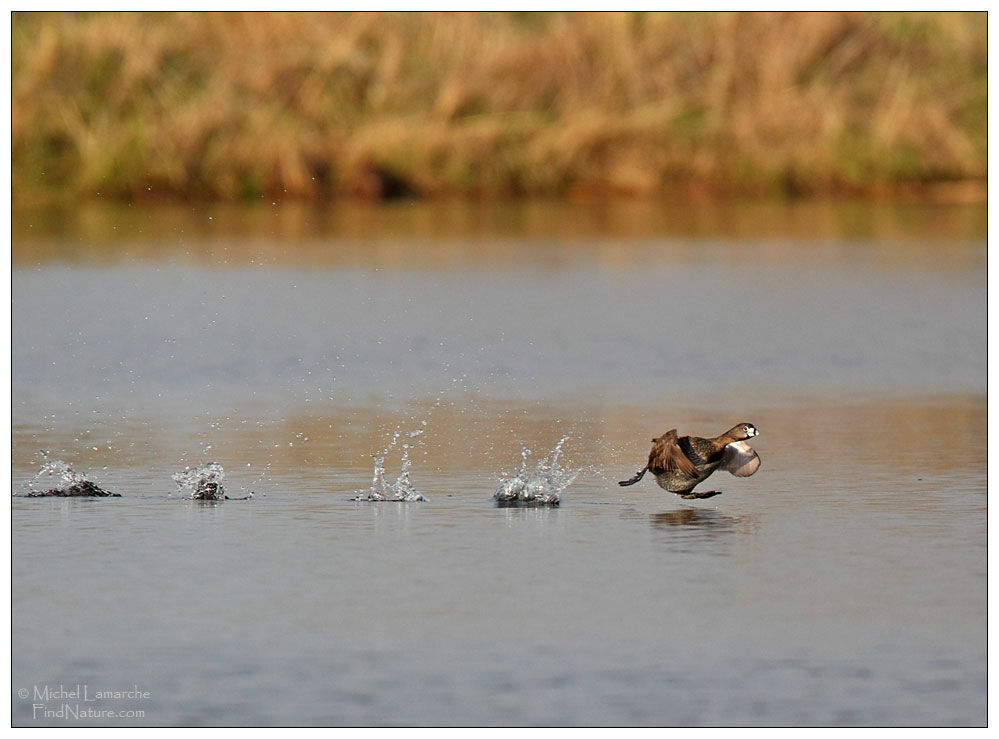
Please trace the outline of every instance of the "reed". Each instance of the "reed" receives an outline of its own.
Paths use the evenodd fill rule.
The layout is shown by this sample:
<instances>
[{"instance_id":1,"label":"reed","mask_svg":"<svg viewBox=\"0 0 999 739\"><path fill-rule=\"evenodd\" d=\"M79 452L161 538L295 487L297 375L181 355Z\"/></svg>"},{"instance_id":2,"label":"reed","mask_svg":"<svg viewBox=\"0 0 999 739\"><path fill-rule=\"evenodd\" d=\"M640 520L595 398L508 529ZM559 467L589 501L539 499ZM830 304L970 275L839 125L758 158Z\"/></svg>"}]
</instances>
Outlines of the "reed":
<instances>
[{"instance_id":1,"label":"reed","mask_svg":"<svg viewBox=\"0 0 999 739\"><path fill-rule=\"evenodd\" d=\"M876 192L907 184L979 182L986 178L987 55L985 14L723 13L282 14L202 13L14 14L12 26L12 176L15 204L90 198L306 198L403 194L541 195L615 192L647 195L678 187L713 193L783 193Z\"/></svg>"}]
</instances>

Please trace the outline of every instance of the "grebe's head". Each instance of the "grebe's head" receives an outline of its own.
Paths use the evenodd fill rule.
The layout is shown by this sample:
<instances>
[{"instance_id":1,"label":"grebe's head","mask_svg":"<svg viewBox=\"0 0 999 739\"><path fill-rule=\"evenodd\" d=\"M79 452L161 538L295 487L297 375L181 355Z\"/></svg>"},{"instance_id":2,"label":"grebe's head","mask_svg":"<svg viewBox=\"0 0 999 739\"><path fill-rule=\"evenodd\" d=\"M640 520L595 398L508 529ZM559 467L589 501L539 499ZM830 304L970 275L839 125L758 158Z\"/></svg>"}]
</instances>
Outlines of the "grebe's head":
<instances>
[{"instance_id":1,"label":"grebe's head","mask_svg":"<svg viewBox=\"0 0 999 739\"><path fill-rule=\"evenodd\" d=\"M759 433L755 426L751 423L740 423L729 432L739 440L743 440L758 436Z\"/></svg>"}]
</instances>

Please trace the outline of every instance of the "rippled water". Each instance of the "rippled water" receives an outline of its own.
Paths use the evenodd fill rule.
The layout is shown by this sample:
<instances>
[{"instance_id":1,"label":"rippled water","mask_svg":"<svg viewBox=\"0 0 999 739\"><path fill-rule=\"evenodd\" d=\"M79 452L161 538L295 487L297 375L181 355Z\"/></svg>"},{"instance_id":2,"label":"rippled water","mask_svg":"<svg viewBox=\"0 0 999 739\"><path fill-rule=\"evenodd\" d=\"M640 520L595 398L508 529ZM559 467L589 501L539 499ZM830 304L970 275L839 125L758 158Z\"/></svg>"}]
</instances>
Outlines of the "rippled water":
<instances>
[{"instance_id":1,"label":"rippled water","mask_svg":"<svg viewBox=\"0 0 999 739\"><path fill-rule=\"evenodd\" d=\"M986 718L986 461L985 244L961 229L917 238L875 208L868 221L882 226L805 235L797 215L789 234L670 234L660 226L618 237L600 230L428 236L314 229L235 239L124 220L115 237L96 226L34 235L15 225L12 319L12 493L29 490L43 450L122 499L12 499L12 711L15 725L140 724L984 725ZM628 489L616 485L643 465L651 438L671 428L702 435L720 433L739 420L756 424L762 467L749 479L717 473L708 484L724 494L704 501L682 501L647 479ZM493 496L508 482L559 466L559 506L499 507ZM253 500L197 501L178 494L175 473L224 466L227 494ZM145 713L114 719L47 716L63 704ZM142 691L141 697L35 699L35 690L85 691ZM424 502L361 501L381 480L382 495L406 488L427 497Z\"/></svg>"}]
</instances>

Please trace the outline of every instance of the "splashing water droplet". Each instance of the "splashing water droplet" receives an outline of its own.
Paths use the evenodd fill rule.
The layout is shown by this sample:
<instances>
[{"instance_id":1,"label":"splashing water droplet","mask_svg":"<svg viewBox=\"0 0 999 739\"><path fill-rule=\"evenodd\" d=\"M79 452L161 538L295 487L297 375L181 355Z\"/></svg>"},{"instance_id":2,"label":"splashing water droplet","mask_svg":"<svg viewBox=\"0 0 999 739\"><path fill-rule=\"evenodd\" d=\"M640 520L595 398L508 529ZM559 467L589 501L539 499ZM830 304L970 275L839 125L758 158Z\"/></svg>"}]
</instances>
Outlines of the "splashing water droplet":
<instances>
[{"instance_id":1,"label":"splashing water droplet","mask_svg":"<svg viewBox=\"0 0 999 739\"><path fill-rule=\"evenodd\" d=\"M520 469L515 476L501 480L501 485L494 495L494 499L501 503L514 504L520 503L532 505L558 505L562 493L576 478L582 470L569 470L560 466L558 460L564 444L570 438L566 436L558 442L548 456L539 460L531 473L527 473L528 457L532 452L522 444L522 457Z\"/></svg>"},{"instance_id":2,"label":"splashing water droplet","mask_svg":"<svg viewBox=\"0 0 999 739\"><path fill-rule=\"evenodd\" d=\"M44 463L29 484L29 488L33 491L38 491L44 489L64 490L74 485L86 482L86 477L72 469L70 465L60 460L51 460Z\"/></svg>"},{"instance_id":3,"label":"splashing water droplet","mask_svg":"<svg viewBox=\"0 0 999 739\"><path fill-rule=\"evenodd\" d=\"M202 500L221 500L225 498L225 490L222 484L224 479L224 471L221 465L214 462L210 462L200 467L188 468L180 472L174 473L171 477L178 486L178 491L186 497Z\"/></svg>"},{"instance_id":4,"label":"splashing water droplet","mask_svg":"<svg viewBox=\"0 0 999 739\"><path fill-rule=\"evenodd\" d=\"M68 464L60 460L48 460L48 453L43 451L41 455L44 463L29 483L29 491L26 497L42 497L47 496L70 497L120 497L120 495L104 490L88 480L86 476L73 470Z\"/></svg>"},{"instance_id":5,"label":"splashing water droplet","mask_svg":"<svg viewBox=\"0 0 999 739\"><path fill-rule=\"evenodd\" d=\"M357 491L358 495L351 499L355 501L398 501L409 502L424 501L428 499L414 488L410 479L411 461L409 457L410 449L415 448L413 444L405 443L401 446L403 450L400 474L394 483L386 483L384 479L385 468L384 461L389 452L394 448L402 432L398 428L386 449L380 454L373 454L374 468L371 488L366 491L362 490ZM409 432L408 438L414 438L423 433L422 429L415 432Z\"/></svg>"}]
</instances>

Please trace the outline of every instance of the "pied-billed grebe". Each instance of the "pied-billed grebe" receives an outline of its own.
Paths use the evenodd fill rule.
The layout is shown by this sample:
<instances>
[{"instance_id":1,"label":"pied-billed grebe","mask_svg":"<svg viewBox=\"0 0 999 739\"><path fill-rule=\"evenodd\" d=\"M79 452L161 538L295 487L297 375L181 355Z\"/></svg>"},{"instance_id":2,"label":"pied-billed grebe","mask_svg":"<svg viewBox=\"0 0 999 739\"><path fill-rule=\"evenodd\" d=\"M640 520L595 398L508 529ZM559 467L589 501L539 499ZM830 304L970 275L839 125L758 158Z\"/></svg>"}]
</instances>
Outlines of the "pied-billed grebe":
<instances>
[{"instance_id":1,"label":"pied-billed grebe","mask_svg":"<svg viewBox=\"0 0 999 739\"><path fill-rule=\"evenodd\" d=\"M750 423L740 423L722 435L712 438L703 438L691 436L678 437L676 428L653 440L653 446L649 456L648 464L631 479L619 482L623 487L637 483L647 471L653 473L660 487L684 498L705 498L717 495L719 491L692 492L694 487L703 481L719 468L741 477L749 476L755 473L761 463L759 455L744 441L758 435L756 427Z\"/></svg>"}]
</instances>

